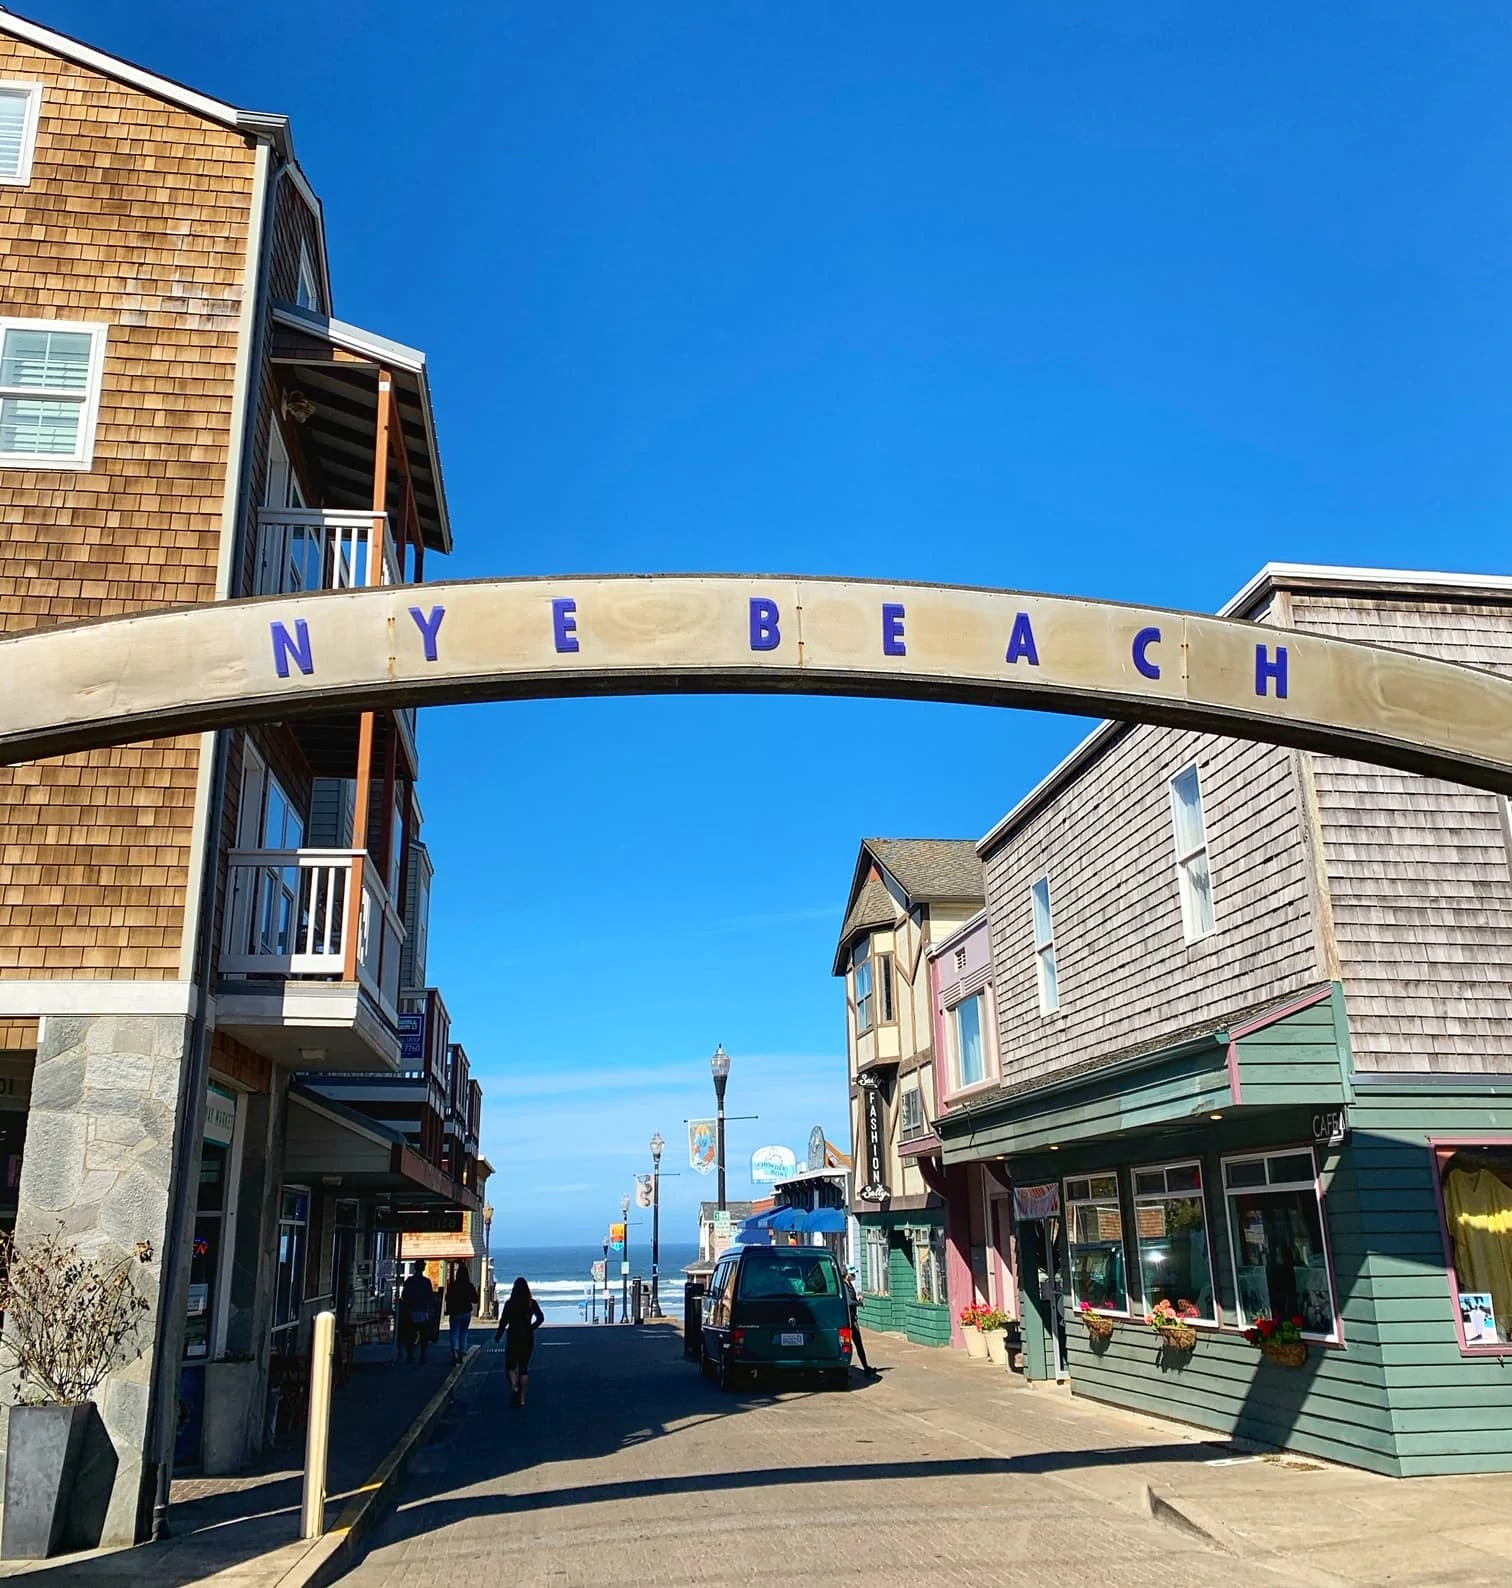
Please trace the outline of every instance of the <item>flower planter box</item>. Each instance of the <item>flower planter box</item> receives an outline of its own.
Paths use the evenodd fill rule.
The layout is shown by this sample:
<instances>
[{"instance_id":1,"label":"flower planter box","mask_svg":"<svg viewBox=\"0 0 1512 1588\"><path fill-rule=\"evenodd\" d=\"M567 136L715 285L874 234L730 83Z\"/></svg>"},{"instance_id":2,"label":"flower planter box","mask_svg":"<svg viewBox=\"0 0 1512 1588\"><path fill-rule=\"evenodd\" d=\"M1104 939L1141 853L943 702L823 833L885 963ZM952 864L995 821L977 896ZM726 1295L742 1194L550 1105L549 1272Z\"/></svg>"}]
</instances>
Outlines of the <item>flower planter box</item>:
<instances>
[{"instance_id":1,"label":"flower planter box","mask_svg":"<svg viewBox=\"0 0 1512 1588\"><path fill-rule=\"evenodd\" d=\"M73 1506L75 1481L88 1425L96 1415L94 1404L14 1406L10 1409L6 1449L3 1526L0 1530L0 1556L7 1560L44 1559L62 1551Z\"/></svg>"},{"instance_id":2,"label":"flower planter box","mask_svg":"<svg viewBox=\"0 0 1512 1588\"><path fill-rule=\"evenodd\" d=\"M1082 1319L1090 1339L1095 1342L1105 1342L1111 1339L1114 1331L1113 1319L1093 1314L1083 1314Z\"/></svg>"},{"instance_id":3,"label":"flower planter box","mask_svg":"<svg viewBox=\"0 0 1512 1588\"><path fill-rule=\"evenodd\" d=\"M974 1359L985 1360L988 1356L988 1347L982 1336L981 1331L974 1325L962 1325L962 1334L968 1356Z\"/></svg>"},{"instance_id":4,"label":"flower planter box","mask_svg":"<svg viewBox=\"0 0 1512 1588\"><path fill-rule=\"evenodd\" d=\"M1264 1356L1278 1365L1290 1369L1297 1369L1305 1365L1308 1353L1307 1345L1302 1341L1263 1343L1260 1348Z\"/></svg>"},{"instance_id":5,"label":"flower planter box","mask_svg":"<svg viewBox=\"0 0 1512 1588\"><path fill-rule=\"evenodd\" d=\"M1197 1342L1197 1331L1191 1326L1178 1324L1163 1328L1158 1331L1164 1348L1177 1353L1187 1353L1193 1350Z\"/></svg>"},{"instance_id":6,"label":"flower planter box","mask_svg":"<svg viewBox=\"0 0 1512 1588\"><path fill-rule=\"evenodd\" d=\"M980 1331L985 1344L986 1354L992 1363L999 1366L1006 1366L1008 1361L1007 1336L1006 1328Z\"/></svg>"}]
</instances>

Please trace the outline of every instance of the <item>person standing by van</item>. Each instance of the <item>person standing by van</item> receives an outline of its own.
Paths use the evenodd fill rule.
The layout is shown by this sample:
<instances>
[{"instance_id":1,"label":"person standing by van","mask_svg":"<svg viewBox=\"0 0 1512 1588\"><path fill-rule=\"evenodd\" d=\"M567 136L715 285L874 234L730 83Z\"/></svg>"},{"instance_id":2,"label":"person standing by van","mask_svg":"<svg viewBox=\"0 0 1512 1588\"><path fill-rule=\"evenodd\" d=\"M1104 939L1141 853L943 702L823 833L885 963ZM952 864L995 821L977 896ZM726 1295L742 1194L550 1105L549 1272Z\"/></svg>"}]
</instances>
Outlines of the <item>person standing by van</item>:
<instances>
[{"instance_id":1,"label":"person standing by van","mask_svg":"<svg viewBox=\"0 0 1512 1588\"><path fill-rule=\"evenodd\" d=\"M480 1295L465 1265L458 1263L453 1266L451 1278L445 1290L445 1308L449 1321L451 1355L454 1366L466 1356L468 1336L472 1317Z\"/></svg>"},{"instance_id":2,"label":"person standing by van","mask_svg":"<svg viewBox=\"0 0 1512 1588\"><path fill-rule=\"evenodd\" d=\"M851 1327L853 1350L863 1372L868 1376L876 1376L875 1370L871 1369L866 1357L861 1329L859 1323L859 1311L863 1303L857 1287L857 1270L853 1267L848 1267L845 1272L844 1280Z\"/></svg>"}]
</instances>

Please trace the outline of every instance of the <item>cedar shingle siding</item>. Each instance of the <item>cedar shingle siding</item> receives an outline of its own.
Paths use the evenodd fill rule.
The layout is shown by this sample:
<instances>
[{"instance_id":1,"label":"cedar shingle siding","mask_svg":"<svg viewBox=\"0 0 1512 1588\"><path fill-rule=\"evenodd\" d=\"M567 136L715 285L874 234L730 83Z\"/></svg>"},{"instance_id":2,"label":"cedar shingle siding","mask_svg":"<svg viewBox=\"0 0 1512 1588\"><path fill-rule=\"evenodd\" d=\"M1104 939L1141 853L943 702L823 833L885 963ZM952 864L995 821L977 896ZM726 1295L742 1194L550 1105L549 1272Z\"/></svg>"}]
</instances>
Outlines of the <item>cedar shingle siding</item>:
<instances>
[{"instance_id":1,"label":"cedar shingle siding","mask_svg":"<svg viewBox=\"0 0 1512 1588\"><path fill-rule=\"evenodd\" d=\"M244 137L11 38L0 38L0 77L44 85L31 184L0 187L0 314L107 324L108 344L92 469L0 468L0 631L10 632L214 597L255 154ZM199 750L195 737L69 757L0 772L0 977L88 974L168 979L178 975Z\"/></svg>"}]
</instances>

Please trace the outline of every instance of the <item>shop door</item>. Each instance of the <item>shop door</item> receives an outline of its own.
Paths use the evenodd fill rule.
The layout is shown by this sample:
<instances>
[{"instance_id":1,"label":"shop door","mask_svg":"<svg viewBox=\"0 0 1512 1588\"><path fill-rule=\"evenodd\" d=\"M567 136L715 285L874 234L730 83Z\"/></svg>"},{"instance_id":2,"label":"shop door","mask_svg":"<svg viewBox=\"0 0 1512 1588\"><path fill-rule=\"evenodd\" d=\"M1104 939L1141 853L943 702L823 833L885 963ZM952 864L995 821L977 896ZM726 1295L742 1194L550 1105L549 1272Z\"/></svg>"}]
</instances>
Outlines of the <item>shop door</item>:
<instances>
[{"instance_id":1,"label":"shop door","mask_svg":"<svg viewBox=\"0 0 1512 1588\"><path fill-rule=\"evenodd\" d=\"M994 1196L989 1197L989 1261L991 1281L990 1295L994 1305L1011 1314L1017 1315L1019 1306L1012 1238L1011 1202L1008 1196Z\"/></svg>"}]
</instances>

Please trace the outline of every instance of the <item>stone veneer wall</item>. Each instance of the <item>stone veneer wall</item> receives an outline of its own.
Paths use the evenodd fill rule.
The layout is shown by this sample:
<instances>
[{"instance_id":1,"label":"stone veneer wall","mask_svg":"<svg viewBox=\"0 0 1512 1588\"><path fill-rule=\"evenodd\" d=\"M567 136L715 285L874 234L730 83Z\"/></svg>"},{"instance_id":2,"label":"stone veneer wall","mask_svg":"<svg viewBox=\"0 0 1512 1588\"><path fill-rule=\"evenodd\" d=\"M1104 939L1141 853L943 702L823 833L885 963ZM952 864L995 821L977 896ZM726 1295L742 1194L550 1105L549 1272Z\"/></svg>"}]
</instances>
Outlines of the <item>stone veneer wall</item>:
<instances>
[{"instance_id":1,"label":"stone veneer wall","mask_svg":"<svg viewBox=\"0 0 1512 1588\"><path fill-rule=\"evenodd\" d=\"M112 1261L150 1241L153 1260L133 1268L135 1282L152 1305L139 1326L136 1356L108 1377L96 1399L114 1450L117 1464L102 1543L127 1545L136 1539L148 1428L154 1350L178 1351L182 1332L182 1306L168 1311L174 1323L160 1329L162 1283L177 1107L189 1031L184 1017L50 1017L41 1022L19 1193L16 1238L20 1245L61 1228L86 1255ZM0 1411L0 1494L3 1490L4 1432L13 1393L5 1393ZM3 1387L14 1392L14 1377Z\"/></svg>"}]
</instances>

